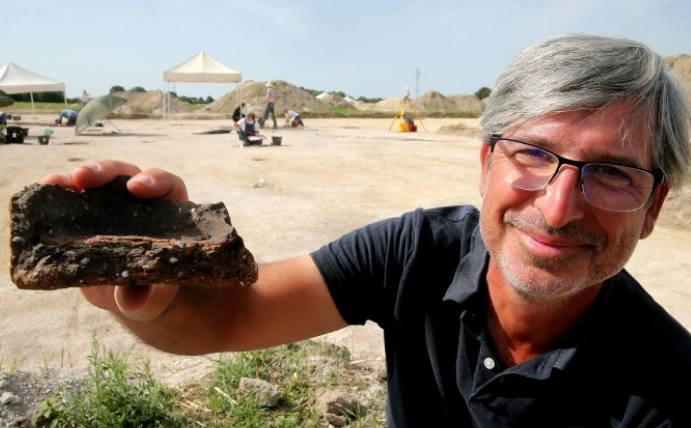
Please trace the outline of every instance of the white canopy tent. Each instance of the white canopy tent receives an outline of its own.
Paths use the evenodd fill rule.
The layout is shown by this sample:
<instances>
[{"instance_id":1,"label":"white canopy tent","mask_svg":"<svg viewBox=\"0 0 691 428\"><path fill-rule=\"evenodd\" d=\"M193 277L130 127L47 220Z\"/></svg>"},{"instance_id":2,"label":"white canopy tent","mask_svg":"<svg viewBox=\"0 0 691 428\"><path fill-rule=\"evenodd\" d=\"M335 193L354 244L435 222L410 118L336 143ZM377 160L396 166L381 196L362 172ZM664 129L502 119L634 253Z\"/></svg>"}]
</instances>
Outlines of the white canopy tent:
<instances>
[{"instance_id":1,"label":"white canopy tent","mask_svg":"<svg viewBox=\"0 0 691 428\"><path fill-rule=\"evenodd\" d=\"M229 68L212 58L203 51L181 64L164 72L164 122L170 110L169 84L176 82L199 83L236 83L236 92L239 106L241 102L240 91L237 91L237 84L242 81L242 76L240 72Z\"/></svg>"},{"instance_id":2,"label":"white canopy tent","mask_svg":"<svg viewBox=\"0 0 691 428\"><path fill-rule=\"evenodd\" d=\"M9 62L0 69L0 89L7 94L11 94L30 93L33 113L35 118L35 111L33 95L34 92L62 92L66 106L66 100L65 83L46 78L21 67L13 63Z\"/></svg>"}]
</instances>

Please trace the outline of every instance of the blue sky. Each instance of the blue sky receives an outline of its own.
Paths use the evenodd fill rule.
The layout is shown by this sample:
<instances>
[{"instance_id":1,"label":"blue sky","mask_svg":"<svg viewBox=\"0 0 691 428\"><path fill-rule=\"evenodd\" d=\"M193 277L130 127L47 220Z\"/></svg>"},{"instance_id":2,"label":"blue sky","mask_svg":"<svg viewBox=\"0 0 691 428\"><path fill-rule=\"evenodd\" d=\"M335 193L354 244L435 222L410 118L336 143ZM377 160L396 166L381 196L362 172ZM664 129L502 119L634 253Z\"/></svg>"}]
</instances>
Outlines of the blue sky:
<instances>
[{"instance_id":1,"label":"blue sky","mask_svg":"<svg viewBox=\"0 0 691 428\"><path fill-rule=\"evenodd\" d=\"M357 0L303 0L287 1L265 0L137 0L83 1L6 0L2 10L0 29L0 67L10 61L45 77L65 82L68 97L78 97L85 88L93 96L105 94L116 84L128 89L138 85L148 90L164 89L163 73L203 51L225 65L243 73L243 81L283 80L308 89L344 92L353 97L401 97L407 85L414 98L433 89L445 95L473 93L483 86L492 87L499 71L522 48L549 35L567 32L592 32L631 38L644 42L663 56L691 53L691 0L580 0L576 1L508 0L423 0L419 1ZM173 89L180 95L217 98L234 89L235 84L177 83Z\"/></svg>"}]
</instances>

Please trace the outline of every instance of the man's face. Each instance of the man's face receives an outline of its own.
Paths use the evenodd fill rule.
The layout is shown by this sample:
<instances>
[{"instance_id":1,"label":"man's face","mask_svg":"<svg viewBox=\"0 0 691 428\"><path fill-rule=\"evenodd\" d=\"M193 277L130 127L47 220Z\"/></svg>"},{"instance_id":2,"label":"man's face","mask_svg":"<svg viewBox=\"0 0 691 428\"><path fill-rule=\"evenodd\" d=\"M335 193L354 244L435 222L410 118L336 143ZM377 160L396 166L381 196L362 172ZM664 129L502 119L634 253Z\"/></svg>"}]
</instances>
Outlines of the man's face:
<instances>
[{"instance_id":1,"label":"man's face","mask_svg":"<svg viewBox=\"0 0 691 428\"><path fill-rule=\"evenodd\" d=\"M490 147L484 143L481 153L482 170L481 187L483 202L481 213L481 232L491 255L489 268L498 267L504 279L525 296L533 300L548 300L571 295L592 285L598 284L621 270L630 257L638 241L651 233L668 189L664 184L657 187L652 197L652 202L633 212L617 212L604 210L591 205L585 198L579 187L579 173L576 167L563 165L552 182L538 191L527 191L513 187L492 171ZM641 121L633 121L627 115L627 103L618 103L585 117L578 112L545 116L531 121L502 136L519 140L541 147L566 158L579 161L595 161L630 165L650 170L654 167L647 133Z\"/></svg>"}]
</instances>

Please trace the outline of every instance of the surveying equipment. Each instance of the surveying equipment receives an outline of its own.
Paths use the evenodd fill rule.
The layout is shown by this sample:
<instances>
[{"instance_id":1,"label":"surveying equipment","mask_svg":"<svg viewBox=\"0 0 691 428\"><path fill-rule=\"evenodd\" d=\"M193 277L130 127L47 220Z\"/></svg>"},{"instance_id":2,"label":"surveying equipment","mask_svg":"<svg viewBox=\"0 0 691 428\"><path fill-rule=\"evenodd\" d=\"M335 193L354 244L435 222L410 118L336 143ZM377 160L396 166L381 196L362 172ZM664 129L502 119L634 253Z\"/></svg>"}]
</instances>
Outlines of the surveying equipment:
<instances>
[{"instance_id":1,"label":"surveying equipment","mask_svg":"<svg viewBox=\"0 0 691 428\"><path fill-rule=\"evenodd\" d=\"M393 122L390 126L389 130L391 130L395 123L398 121L397 130L399 132L417 132L416 120L421 125L426 133L426 128L425 128L421 118L410 97L407 85L404 90L404 96L397 108L394 114ZM406 114L406 106L408 109L409 114Z\"/></svg>"}]
</instances>

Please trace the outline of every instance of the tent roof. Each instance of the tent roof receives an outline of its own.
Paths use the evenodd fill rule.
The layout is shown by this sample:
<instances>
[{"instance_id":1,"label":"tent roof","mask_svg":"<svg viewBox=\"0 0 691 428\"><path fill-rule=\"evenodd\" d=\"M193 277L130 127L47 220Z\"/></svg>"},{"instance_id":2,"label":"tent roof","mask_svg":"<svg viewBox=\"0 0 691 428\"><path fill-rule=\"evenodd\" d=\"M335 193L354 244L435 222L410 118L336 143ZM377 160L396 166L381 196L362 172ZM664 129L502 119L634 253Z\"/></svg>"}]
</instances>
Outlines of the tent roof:
<instances>
[{"instance_id":1,"label":"tent roof","mask_svg":"<svg viewBox=\"0 0 691 428\"><path fill-rule=\"evenodd\" d=\"M0 68L0 89L8 94L15 94L33 92L49 92L58 91L65 92L65 83L49 79L34 73L11 62Z\"/></svg>"},{"instance_id":2,"label":"tent roof","mask_svg":"<svg viewBox=\"0 0 691 428\"><path fill-rule=\"evenodd\" d=\"M242 77L241 73L235 70L229 68L212 58L203 51L185 62L175 67L164 72L164 80L170 82L199 82L222 83L236 83L241 81Z\"/></svg>"}]
</instances>

